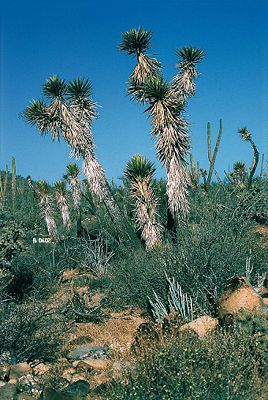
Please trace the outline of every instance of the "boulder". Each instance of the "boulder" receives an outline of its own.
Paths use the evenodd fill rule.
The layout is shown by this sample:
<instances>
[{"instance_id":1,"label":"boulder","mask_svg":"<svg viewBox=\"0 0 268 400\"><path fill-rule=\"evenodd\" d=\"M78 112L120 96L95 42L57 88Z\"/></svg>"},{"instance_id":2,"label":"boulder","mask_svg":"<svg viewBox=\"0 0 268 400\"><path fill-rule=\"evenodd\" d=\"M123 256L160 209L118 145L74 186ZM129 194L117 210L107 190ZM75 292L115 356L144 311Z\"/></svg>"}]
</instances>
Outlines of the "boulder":
<instances>
[{"instance_id":1,"label":"boulder","mask_svg":"<svg viewBox=\"0 0 268 400\"><path fill-rule=\"evenodd\" d=\"M200 317L190 322L183 325L179 328L179 332L183 332L190 331L194 332L201 338L202 338L206 336L216 330L219 324L219 322L217 318L213 318L205 315L205 316Z\"/></svg>"},{"instance_id":2,"label":"boulder","mask_svg":"<svg viewBox=\"0 0 268 400\"><path fill-rule=\"evenodd\" d=\"M108 348L104 346L95 346L85 345L73 350L68 353L67 358L70 360L82 360L87 358L98 359L108 359L108 354L107 356Z\"/></svg>"},{"instance_id":3,"label":"boulder","mask_svg":"<svg viewBox=\"0 0 268 400\"><path fill-rule=\"evenodd\" d=\"M263 299L254 289L247 280L246 278L242 277L236 277L231 280L229 284L221 296L218 301L218 314L221 319L229 315L235 314L241 310L244 310L249 312L255 310L262 311L264 307Z\"/></svg>"},{"instance_id":4,"label":"boulder","mask_svg":"<svg viewBox=\"0 0 268 400\"><path fill-rule=\"evenodd\" d=\"M32 370L31 366L27 363L26 362L22 362L11 366L10 369L9 378L12 379L19 379L24 376L31 374L32 374Z\"/></svg>"},{"instance_id":5,"label":"boulder","mask_svg":"<svg viewBox=\"0 0 268 400\"><path fill-rule=\"evenodd\" d=\"M95 369L100 370L105 370L110 364L110 360L92 359L85 359L83 360L78 362L77 366L79 369L79 367L83 368L87 370Z\"/></svg>"}]
</instances>

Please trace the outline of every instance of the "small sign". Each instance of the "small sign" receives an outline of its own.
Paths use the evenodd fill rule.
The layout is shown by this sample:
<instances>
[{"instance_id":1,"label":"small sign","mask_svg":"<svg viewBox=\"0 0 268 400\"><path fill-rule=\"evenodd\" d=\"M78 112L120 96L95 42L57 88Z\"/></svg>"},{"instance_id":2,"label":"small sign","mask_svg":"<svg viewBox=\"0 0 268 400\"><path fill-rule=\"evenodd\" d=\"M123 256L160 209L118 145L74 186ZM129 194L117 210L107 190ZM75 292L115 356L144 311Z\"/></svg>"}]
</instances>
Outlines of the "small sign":
<instances>
[{"instance_id":1,"label":"small sign","mask_svg":"<svg viewBox=\"0 0 268 400\"><path fill-rule=\"evenodd\" d=\"M33 238L33 244L42 243L51 243L51 237L42 237L38 238Z\"/></svg>"}]
</instances>

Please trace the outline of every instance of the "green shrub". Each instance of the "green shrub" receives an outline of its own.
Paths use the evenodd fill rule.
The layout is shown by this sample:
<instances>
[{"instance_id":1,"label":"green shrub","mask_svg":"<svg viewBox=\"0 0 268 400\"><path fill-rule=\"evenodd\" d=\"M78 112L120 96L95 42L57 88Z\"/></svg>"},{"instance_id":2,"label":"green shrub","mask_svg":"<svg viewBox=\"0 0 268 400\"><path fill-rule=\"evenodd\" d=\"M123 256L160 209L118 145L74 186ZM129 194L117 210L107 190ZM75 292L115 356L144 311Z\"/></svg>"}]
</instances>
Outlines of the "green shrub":
<instances>
[{"instance_id":1,"label":"green shrub","mask_svg":"<svg viewBox=\"0 0 268 400\"><path fill-rule=\"evenodd\" d=\"M70 326L68 315L68 310L61 307L53 306L36 301L30 301L19 304L11 303L5 303L2 307L0 315L0 352L10 352L13 362L29 361L38 360L42 362L48 362L54 360L59 352L63 342L63 337Z\"/></svg>"},{"instance_id":2,"label":"green shrub","mask_svg":"<svg viewBox=\"0 0 268 400\"><path fill-rule=\"evenodd\" d=\"M257 357L253 349L259 347L258 339L243 334L238 330L231 334L219 332L214 336L201 340L189 335L182 335L174 341L168 342L161 348L152 353L146 354L134 371L129 372L125 377L126 381L113 384L105 394L107 399L182 400L196 399L203 400L258 400L265 390L262 386L267 378L261 372L261 364L265 360Z\"/></svg>"}]
</instances>

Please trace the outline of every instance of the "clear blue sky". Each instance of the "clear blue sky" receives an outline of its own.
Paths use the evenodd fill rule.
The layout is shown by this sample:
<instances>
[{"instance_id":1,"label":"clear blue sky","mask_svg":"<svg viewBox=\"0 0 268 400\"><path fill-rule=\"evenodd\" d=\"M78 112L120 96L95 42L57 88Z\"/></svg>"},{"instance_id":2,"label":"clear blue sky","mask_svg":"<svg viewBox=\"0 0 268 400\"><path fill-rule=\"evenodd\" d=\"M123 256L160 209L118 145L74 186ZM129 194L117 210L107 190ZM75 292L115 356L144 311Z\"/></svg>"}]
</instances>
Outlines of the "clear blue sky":
<instances>
[{"instance_id":1,"label":"clear blue sky","mask_svg":"<svg viewBox=\"0 0 268 400\"><path fill-rule=\"evenodd\" d=\"M176 72L176 48L188 45L202 48L206 53L206 58L200 67L201 75L197 83L197 95L189 101L187 116L191 124L190 130L193 154L203 167L207 167L206 132L207 121L211 121L214 139L218 130L219 119L223 118L223 140L216 166L218 171L228 170L236 160L251 161L251 148L239 139L237 128L247 125L261 152L268 156L268 23L268 0L176 0L163 2L159 0L107 1L78 0L74 1L48 0L3 0L1 9L1 55L0 124L1 132L0 155L0 168L4 169L6 162L10 167L12 155L16 157L18 174L25 176L31 175L33 179L46 179L52 182L62 177L67 163L71 162L68 147L63 143L54 145L49 136L41 137L34 128L27 125L19 116L30 100L41 96L41 86L50 75L57 74L67 80L79 77L86 77L93 83L94 97L99 106L99 117L94 124L94 133L97 146L97 155L105 169L108 177L120 177L127 161L133 154L140 153L155 161L154 142L150 135L150 123L142 107L131 101L126 95L126 82L135 62L131 57L119 52L117 48L123 32L140 25L154 33L151 52L162 62L166 79L171 79ZM157 176L165 176L158 162Z\"/></svg>"}]
</instances>

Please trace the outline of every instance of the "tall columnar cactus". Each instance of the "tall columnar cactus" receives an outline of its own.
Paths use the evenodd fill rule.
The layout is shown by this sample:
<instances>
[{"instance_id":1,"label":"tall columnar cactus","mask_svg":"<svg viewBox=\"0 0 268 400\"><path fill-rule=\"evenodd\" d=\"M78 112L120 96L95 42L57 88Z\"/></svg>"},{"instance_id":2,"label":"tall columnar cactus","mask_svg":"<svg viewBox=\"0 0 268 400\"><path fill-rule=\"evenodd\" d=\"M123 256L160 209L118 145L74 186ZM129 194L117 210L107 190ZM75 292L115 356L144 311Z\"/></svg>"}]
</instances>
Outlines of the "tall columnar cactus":
<instances>
[{"instance_id":1,"label":"tall columnar cactus","mask_svg":"<svg viewBox=\"0 0 268 400\"><path fill-rule=\"evenodd\" d=\"M53 204L52 197L49 193L49 187L46 181L42 180L41 180L37 182L36 187L36 191L39 196L40 200L40 203L39 203L41 214L46 224L47 229L49 234L52 238L54 240L56 239L57 233L57 229L55 220L53 214Z\"/></svg>"},{"instance_id":2,"label":"tall columnar cactus","mask_svg":"<svg viewBox=\"0 0 268 400\"><path fill-rule=\"evenodd\" d=\"M256 171L259 159L259 153L257 148L256 145L252 139L251 134L248 129L247 127L243 127L238 130L238 131L242 139L243 140L249 142L253 149L253 156L249 174L248 181L248 186L251 187L253 178Z\"/></svg>"},{"instance_id":3,"label":"tall columnar cactus","mask_svg":"<svg viewBox=\"0 0 268 400\"><path fill-rule=\"evenodd\" d=\"M14 156L12 159L12 206L13 212L16 208L16 189L17 191L16 182L16 164Z\"/></svg>"},{"instance_id":4,"label":"tall columnar cactus","mask_svg":"<svg viewBox=\"0 0 268 400\"><path fill-rule=\"evenodd\" d=\"M3 188L3 205L6 206L7 202L7 197L8 185L9 173L8 166L6 165L4 181Z\"/></svg>"},{"instance_id":5,"label":"tall columnar cactus","mask_svg":"<svg viewBox=\"0 0 268 400\"><path fill-rule=\"evenodd\" d=\"M211 129L210 122L207 123L207 138L208 154L208 158L210 165L208 175L206 179L206 189L210 186L215 166L215 163L219 148L222 136L222 121L220 118L220 123L219 130L214 150L212 155L211 140Z\"/></svg>"},{"instance_id":6,"label":"tall columnar cactus","mask_svg":"<svg viewBox=\"0 0 268 400\"><path fill-rule=\"evenodd\" d=\"M58 180L55 184L54 189L55 187L55 195L61 214L64 227L68 230L71 228L71 221L70 217L68 204L67 200L67 196L66 183L63 181Z\"/></svg>"},{"instance_id":7,"label":"tall columnar cactus","mask_svg":"<svg viewBox=\"0 0 268 400\"><path fill-rule=\"evenodd\" d=\"M190 167L187 166L187 171L189 178L190 181L193 188L196 189L198 188L199 181L201 176L201 170L199 160L195 165L194 159L192 154L190 154Z\"/></svg>"},{"instance_id":8,"label":"tall columnar cactus","mask_svg":"<svg viewBox=\"0 0 268 400\"><path fill-rule=\"evenodd\" d=\"M2 173L0 169L0 208L2 208L3 204L3 188L2 177Z\"/></svg>"},{"instance_id":9,"label":"tall columnar cactus","mask_svg":"<svg viewBox=\"0 0 268 400\"><path fill-rule=\"evenodd\" d=\"M155 172L155 167L149 160L139 155L135 155L127 164L124 174L128 181L131 196L135 203L135 216L137 227L141 232L141 236L145 243L147 249L152 249L155 245L161 241L161 236L162 228L157 219L157 200L154 194L152 186L152 179Z\"/></svg>"}]
</instances>

